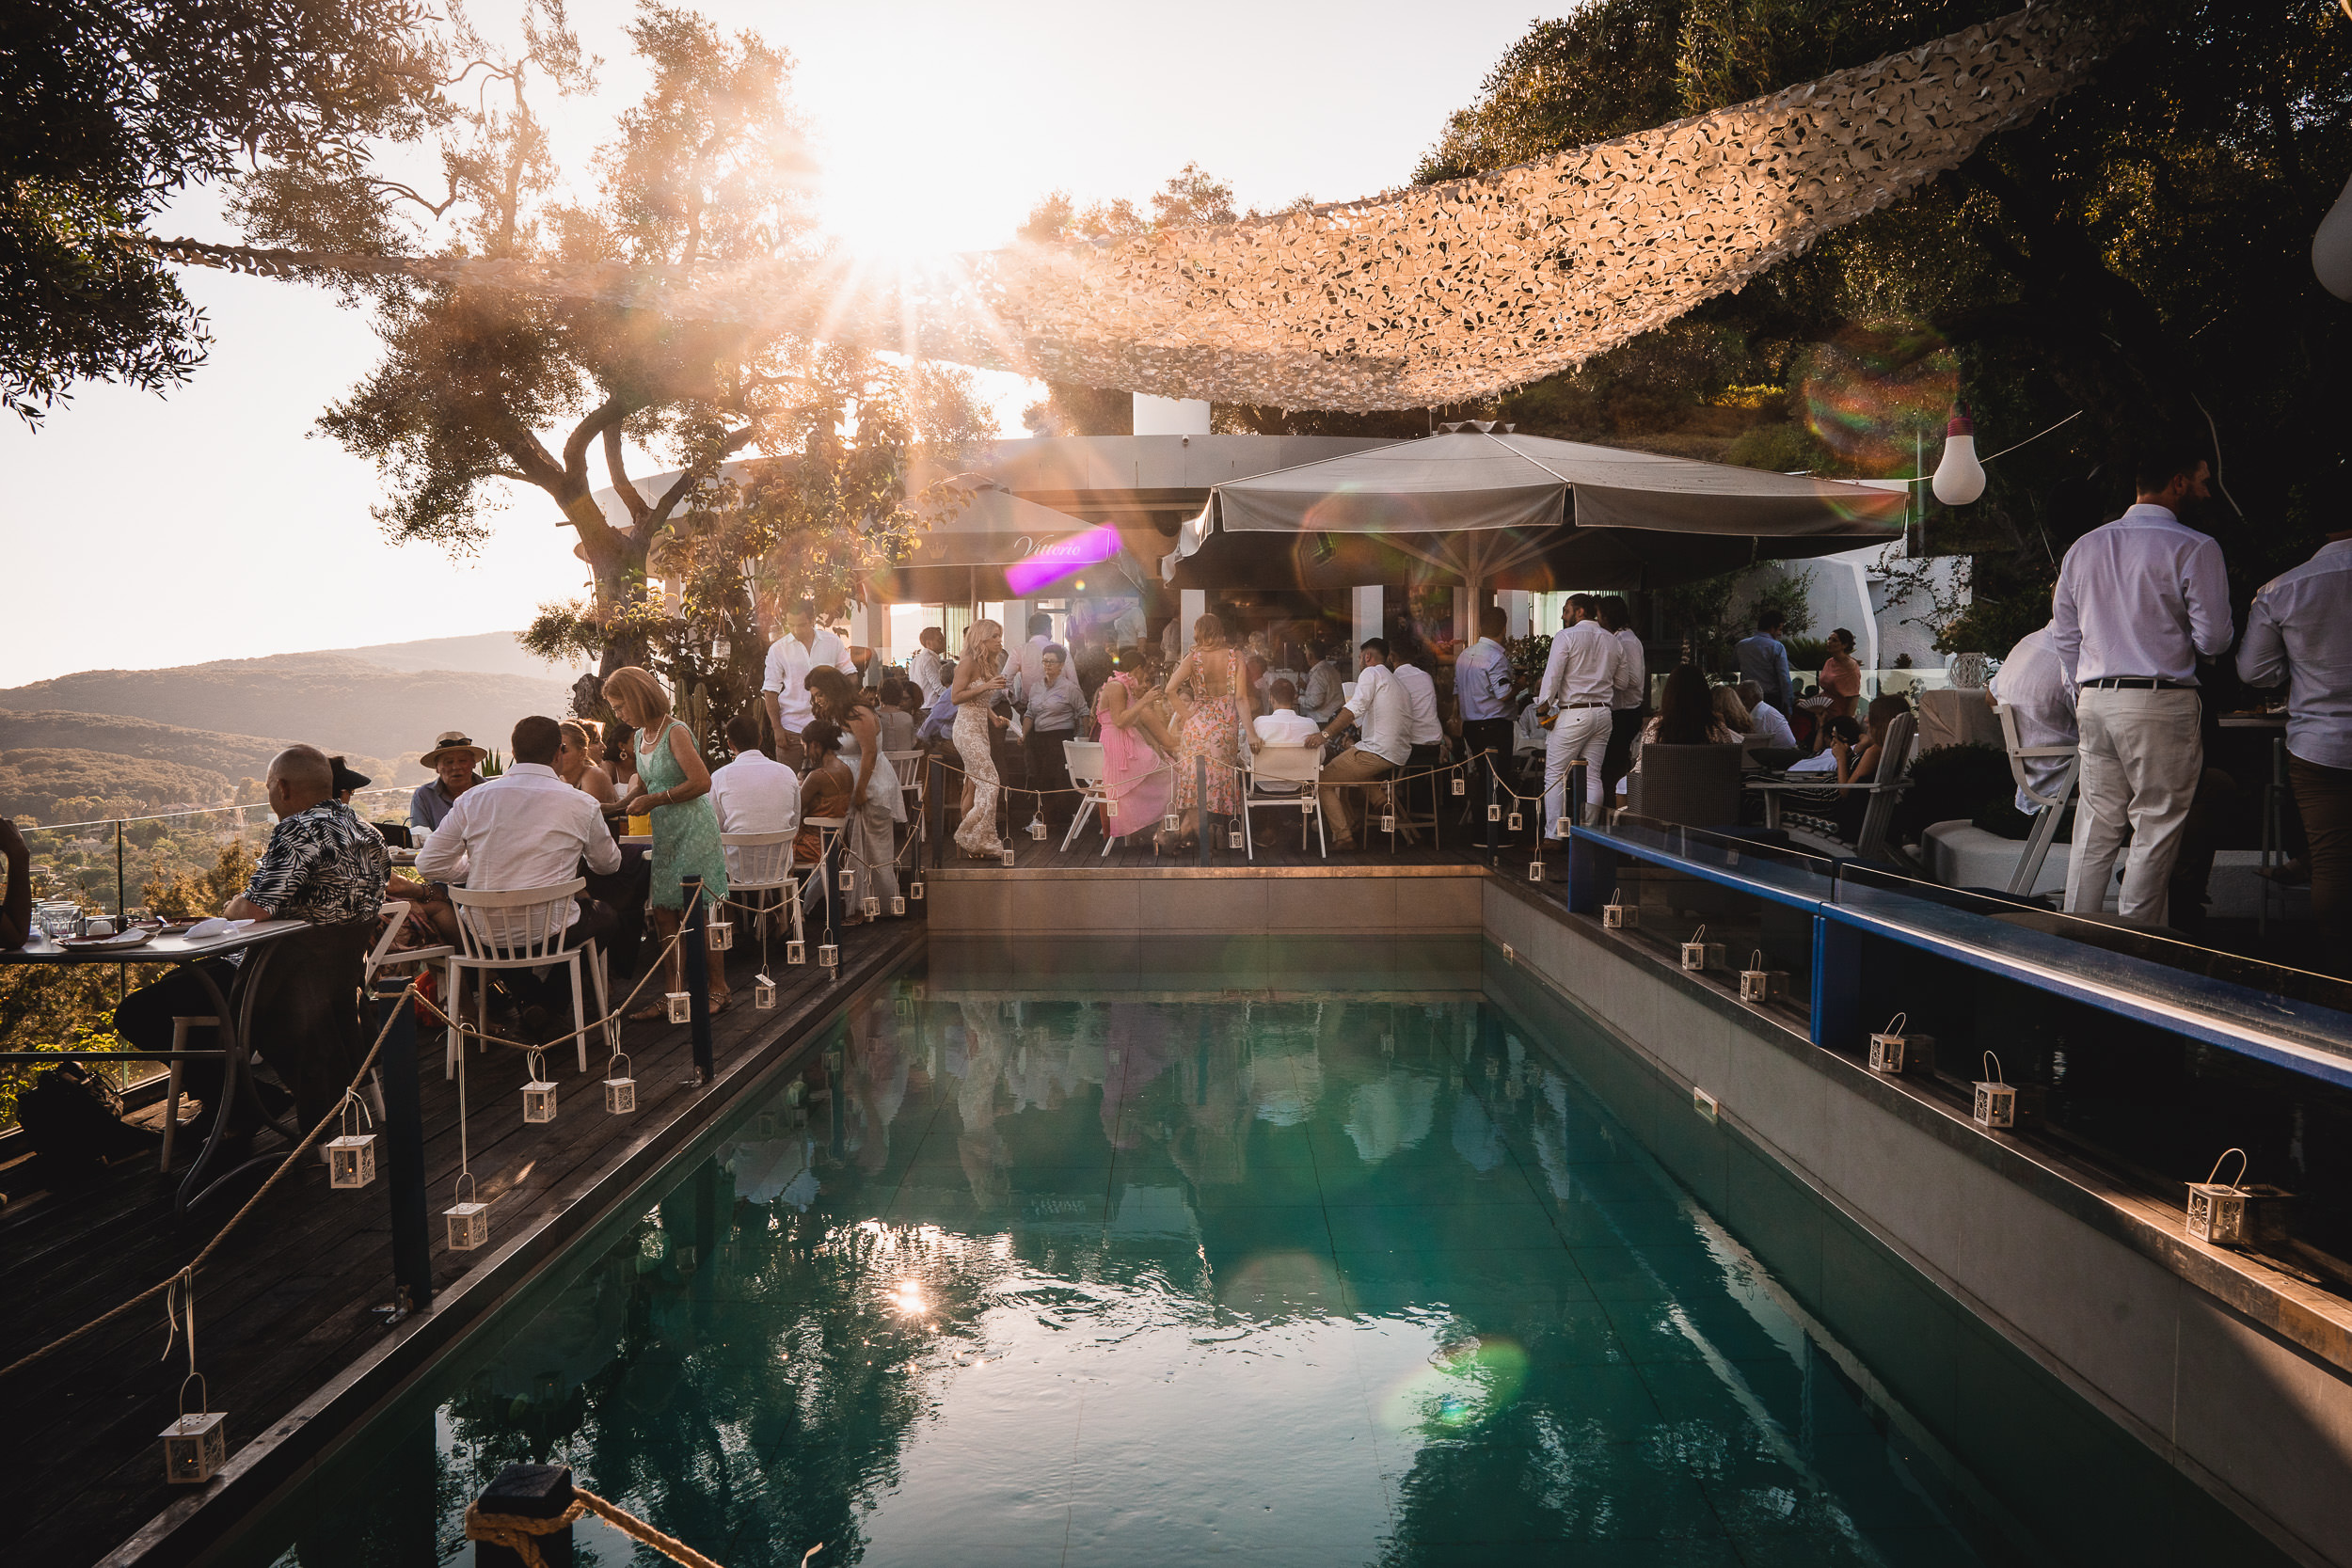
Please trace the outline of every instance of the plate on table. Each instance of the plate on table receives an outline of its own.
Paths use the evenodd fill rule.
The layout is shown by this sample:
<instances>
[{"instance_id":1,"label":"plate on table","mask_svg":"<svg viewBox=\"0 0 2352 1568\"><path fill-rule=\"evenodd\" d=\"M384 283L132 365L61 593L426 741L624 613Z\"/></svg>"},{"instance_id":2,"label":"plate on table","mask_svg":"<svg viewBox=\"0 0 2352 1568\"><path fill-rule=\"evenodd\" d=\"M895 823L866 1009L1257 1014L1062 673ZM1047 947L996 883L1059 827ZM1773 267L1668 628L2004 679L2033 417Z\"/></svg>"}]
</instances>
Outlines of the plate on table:
<instances>
[{"instance_id":1,"label":"plate on table","mask_svg":"<svg viewBox=\"0 0 2352 1568\"><path fill-rule=\"evenodd\" d=\"M150 929L141 928L104 936L58 939L58 946L70 951L106 951L134 949L146 944L155 933Z\"/></svg>"}]
</instances>

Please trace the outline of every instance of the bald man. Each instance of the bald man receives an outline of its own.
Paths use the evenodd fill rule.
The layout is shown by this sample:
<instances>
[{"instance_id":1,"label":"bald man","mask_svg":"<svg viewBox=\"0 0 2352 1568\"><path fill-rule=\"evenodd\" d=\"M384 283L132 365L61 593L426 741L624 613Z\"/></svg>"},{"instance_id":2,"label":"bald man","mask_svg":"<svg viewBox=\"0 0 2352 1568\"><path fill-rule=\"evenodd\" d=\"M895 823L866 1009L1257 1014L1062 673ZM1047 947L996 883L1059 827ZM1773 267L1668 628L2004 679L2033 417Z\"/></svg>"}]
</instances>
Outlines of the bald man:
<instances>
[{"instance_id":1,"label":"bald man","mask_svg":"<svg viewBox=\"0 0 2352 1568\"><path fill-rule=\"evenodd\" d=\"M277 940L255 1014L253 1048L268 1057L298 1104L306 1126L332 1109L356 1064L357 993L365 954L376 931L389 862L382 837L334 796L333 763L319 749L300 745L278 753L267 770L268 801L278 821L246 884L219 912L232 920L297 919L316 929ZM136 1051L170 1051L173 1017L209 1017L216 1010L211 993L195 974L183 969L128 994L115 1011L116 1031ZM218 1062L186 1063L183 1085L210 1108L222 1091L222 1068ZM235 983L243 952L202 962L224 993ZM231 1133L247 1134L256 1128L251 1107L241 1106ZM190 1049L211 1049L216 1043L210 1029L191 1031Z\"/></svg>"}]
</instances>

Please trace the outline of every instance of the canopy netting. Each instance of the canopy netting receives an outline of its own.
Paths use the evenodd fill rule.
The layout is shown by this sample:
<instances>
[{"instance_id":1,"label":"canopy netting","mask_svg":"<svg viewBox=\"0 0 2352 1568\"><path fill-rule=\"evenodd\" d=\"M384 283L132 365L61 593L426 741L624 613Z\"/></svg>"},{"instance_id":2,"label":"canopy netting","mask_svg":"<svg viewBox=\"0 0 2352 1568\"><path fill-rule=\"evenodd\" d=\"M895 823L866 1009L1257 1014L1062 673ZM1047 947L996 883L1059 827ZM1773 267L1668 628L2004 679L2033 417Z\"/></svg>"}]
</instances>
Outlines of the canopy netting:
<instances>
[{"instance_id":1,"label":"canopy netting","mask_svg":"<svg viewBox=\"0 0 2352 1568\"><path fill-rule=\"evenodd\" d=\"M1157 232L1099 245L1027 245L966 259L936 273L871 272L837 256L719 274L619 263L577 264L272 251L131 236L125 240L173 261L270 273L339 270L578 299L774 329L1093 387L1300 409L1359 411L1440 405L1483 398L1573 367L1728 290L1963 162L1987 135L2021 121L2082 81L2114 39L2096 0L2035 7L1783 92L1486 176L1265 219Z\"/></svg>"}]
</instances>

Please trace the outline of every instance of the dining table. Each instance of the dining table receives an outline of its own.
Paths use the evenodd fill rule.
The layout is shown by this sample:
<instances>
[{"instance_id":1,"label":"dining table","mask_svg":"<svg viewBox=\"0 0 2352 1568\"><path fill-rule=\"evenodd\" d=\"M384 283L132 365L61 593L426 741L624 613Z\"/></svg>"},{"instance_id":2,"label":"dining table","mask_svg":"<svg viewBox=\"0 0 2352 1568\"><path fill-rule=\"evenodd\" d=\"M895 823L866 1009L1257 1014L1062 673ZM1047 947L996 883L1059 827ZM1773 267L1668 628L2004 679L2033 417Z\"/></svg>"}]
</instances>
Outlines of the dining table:
<instances>
[{"instance_id":1,"label":"dining table","mask_svg":"<svg viewBox=\"0 0 2352 1568\"><path fill-rule=\"evenodd\" d=\"M261 1120L294 1140L301 1135L291 1116L272 1118L262 1105L252 1078L252 1019L255 1001L278 941L310 927L307 921L285 919L206 922L176 931L166 926L163 935L139 927L112 938L62 942L36 928L20 949L0 949L0 965L65 968L91 965L156 964L191 968L211 999L218 1046L215 1050L159 1053L95 1052L0 1052L0 1062L25 1063L221 1059L226 1069L218 1105L209 1106L211 1128L204 1145L178 1186L175 1208L182 1212L214 1195L248 1166L276 1164L282 1155L266 1153L215 1171L226 1147L232 1108L241 1097ZM245 954L226 990L200 960Z\"/></svg>"}]
</instances>

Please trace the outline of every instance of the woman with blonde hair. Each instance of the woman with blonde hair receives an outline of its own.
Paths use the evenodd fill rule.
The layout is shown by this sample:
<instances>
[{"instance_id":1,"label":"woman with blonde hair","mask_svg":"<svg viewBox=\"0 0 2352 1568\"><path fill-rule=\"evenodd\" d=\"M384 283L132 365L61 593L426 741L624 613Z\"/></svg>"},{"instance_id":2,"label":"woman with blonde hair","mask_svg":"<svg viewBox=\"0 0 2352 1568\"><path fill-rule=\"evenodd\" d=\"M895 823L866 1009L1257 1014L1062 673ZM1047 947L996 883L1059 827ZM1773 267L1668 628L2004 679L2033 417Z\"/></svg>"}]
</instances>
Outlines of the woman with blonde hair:
<instances>
[{"instance_id":1,"label":"woman with blonde hair","mask_svg":"<svg viewBox=\"0 0 2352 1568\"><path fill-rule=\"evenodd\" d=\"M637 790L616 812L628 816L651 815L653 828L648 902L658 934L665 938L678 930L684 909L683 877L700 876L707 919L726 896L728 887L716 812L708 797L709 773L688 728L674 718L670 696L648 672L626 665L604 677L603 695L620 720L638 733L633 751ZM711 1013L723 1011L731 1000L723 964L706 956ZM669 961L671 990L684 990L682 961L673 946ZM660 998L628 1017L640 1021L659 1020L667 1014Z\"/></svg>"},{"instance_id":2,"label":"woman with blonde hair","mask_svg":"<svg viewBox=\"0 0 2352 1568\"><path fill-rule=\"evenodd\" d=\"M562 737L554 768L559 778L595 799L600 806L612 805L620 798L611 779L594 758L602 744L592 734L590 723L574 720L560 722Z\"/></svg>"},{"instance_id":3,"label":"woman with blonde hair","mask_svg":"<svg viewBox=\"0 0 2352 1568\"><path fill-rule=\"evenodd\" d=\"M1242 653L1230 645L1224 622L1212 612L1196 621L1193 647L1171 673L1167 689L1181 702L1172 807L1182 815L1172 847L1180 848L1198 840L1203 811L1231 817L1241 811L1238 766L1245 723L1255 715L1255 693L1242 673ZM1207 760L1207 798L1200 799L1200 760ZM1163 832L1154 848L1169 847Z\"/></svg>"},{"instance_id":4,"label":"woman with blonde hair","mask_svg":"<svg viewBox=\"0 0 2352 1568\"><path fill-rule=\"evenodd\" d=\"M958 846L972 859L995 860L1004 848L994 831L1000 783L993 752L993 733L1007 722L993 712L993 705L1009 685L1002 673L1006 661L1000 624L983 618L966 629L950 695L957 711L951 734L966 776L962 818L955 835Z\"/></svg>"}]
</instances>

